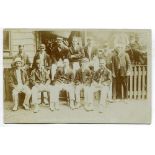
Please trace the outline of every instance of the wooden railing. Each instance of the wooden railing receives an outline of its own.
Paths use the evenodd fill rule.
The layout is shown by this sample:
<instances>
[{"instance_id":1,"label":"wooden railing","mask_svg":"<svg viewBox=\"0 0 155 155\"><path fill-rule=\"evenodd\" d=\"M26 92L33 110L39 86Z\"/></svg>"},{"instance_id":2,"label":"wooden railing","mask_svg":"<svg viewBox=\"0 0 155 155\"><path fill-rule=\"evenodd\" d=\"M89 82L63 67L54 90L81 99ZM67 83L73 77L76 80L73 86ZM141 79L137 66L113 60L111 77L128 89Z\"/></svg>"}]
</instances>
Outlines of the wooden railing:
<instances>
[{"instance_id":1,"label":"wooden railing","mask_svg":"<svg viewBox=\"0 0 155 155\"><path fill-rule=\"evenodd\" d=\"M128 78L128 98L131 99L146 99L147 97L147 66L145 65L134 65L133 67L132 65L131 73L129 77Z\"/></svg>"}]
</instances>

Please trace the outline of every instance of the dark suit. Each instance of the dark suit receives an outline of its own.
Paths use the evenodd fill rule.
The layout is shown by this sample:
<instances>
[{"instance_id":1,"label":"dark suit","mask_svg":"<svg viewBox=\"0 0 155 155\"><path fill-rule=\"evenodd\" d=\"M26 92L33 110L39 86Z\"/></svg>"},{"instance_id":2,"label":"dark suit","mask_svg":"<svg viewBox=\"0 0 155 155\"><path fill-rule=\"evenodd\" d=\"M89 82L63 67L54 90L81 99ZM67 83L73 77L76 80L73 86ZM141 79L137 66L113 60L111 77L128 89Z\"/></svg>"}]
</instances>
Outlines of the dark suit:
<instances>
[{"instance_id":1,"label":"dark suit","mask_svg":"<svg viewBox=\"0 0 155 155\"><path fill-rule=\"evenodd\" d=\"M14 88L15 85L18 85L17 79L16 70L14 67L10 72L9 80L9 84L11 88ZM21 78L23 86L24 84L28 85L29 83L28 75L27 74L25 70L23 69L20 70L21 74Z\"/></svg>"},{"instance_id":2,"label":"dark suit","mask_svg":"<svg viewBox=\"0 0 155 155\"><path fill-rule=\"evenodd\" d=\"M25 70L24 69L20 69L19 72L21 74L17 75L16 70L16 68L13 68L10 72L10 77L9 82L10 86L12 89L13 103L14 101L15 106L13 109L16 107L16 111L17 110L18 102L19 101L18 94L22 92L23 93L25 94L25 98L23 104L24 105L30 106L29 105L29 100L31 95L31 91L29 87L28 88L29 81L28 76ZM18 78L21 79L21 83L18 83ZM18 76L20 77L17 77Z\"/></svg>"},{"instance_id":3,"label":"dark suit","mask_svg":"<svg viewBox=\"0 0 155 155\"><path fill-rule=\"evenodd\" d=\"M129 56L127 53L123 53L119 55L118 55L117 51L114 51L114 55L112 57L112 67L113 83L113 97L114 99L119 98L123 98L122 93L122 87L123 85L124 94L124 98L127 98L127 70L128 72L131 68L131 64Z\"/></svg>"},{"instance_id":4,"label":"dark suit","mask_svg":"<svg viewBox=\"0 0 155 155\"><path fill-rule=\"evenodd\" d=\"M141 54L140 51L133 49L135 50L131 49L129 50L127 50L126 53L128 53L129 56L132 64L136 65L140 64L144 64L144 62Z\"/></svg>"},{"instance_id":5,"label":"dark suit","mask_svg":"<svg viewBox=\"0 0 155 155\"><path fill-rule=\"evenodd\" d=\"M62 68L58 68L57 70L54 78L55 84L54 89L55 87L55 92L54 96L55 98L55 102L58 103L59 101L59 94L61 90L65 90L69 93L69 97L70 101L71 101L75 100L74 93L74 85L72 83L74 79L74 75L72 69L68 68L67 69L65 74L65 70Z\"/></svg>"},{"instance_id":6,"label":"dark suit","mask_svg":"<svg viewBox=\"0 0 155 155\"><path fill-rule=\"evenodd\" d=\"M58 46L54 48L53 48L52 52L52 56L51 56L55 64L58 60L59 62L59 59L65 60L63 59L67 58L68 54L69 51L67 47L64 47L59 49Z\"/></svg>"},{"instance_id":7,"label":"dark suit","mask_svg":"<svg viewBox=\"0 0 155 155\"><path fill-rule=\"evenodd\" d=\"M35 69L33 70L32 70L30 78L30 81L33 86L36 84L45 84L49 79L50 81L49 75L46 69L38 70L39 69Z\"/></svg>"},{"instance_id":8,"label":"dark suit","mask_svg":"<svg viewBox=\"0 0 155 155\"><path fill-rule=\"evenodd\" d=\"M47 47L46 49L47 53L50 57L53 62L53 58L54 54L53 51L54 47Z\"/></svg>"},{"instance_id":9,"label":"dark suit","mask_svg":"<svg viewBox=\"0 0 155 155\"><path fill-rule=\"evenodd\" d=\"M79 45L76 50L72 45L69 49L68 57L71 63L72 62L79 62L83 57L84 59L85 53L84 55L84 51ZM71 57L74 56L74 58Z\"/></svg>"},{"instance_id":10,"label":"dark suit","mask_svg":"<svg viewBox=\"0 0 155 155\"><path fill-rule=\"evenodd\" d=\"M85 69L83 72L81 68L76 71L74 82L75 80L75 84L84 84L90 86L92 81L93 75L90 69Z\"/></svg>"},{"instance_id":11,"label":"dark suit","mask_svg":"<svg viewBox=\"0 0 155 155\"><path fill-rule=\"evenodd\" d=\"M80 92L83 88L84 92L84 100L86 104L88 104L92 102L90 99L92 99L89 96L91 92L91 88L92 76L93 76L91 70L89 69L85 69L83 72L82 70L81 68L77 70L76 73L74 81L75 79L75 86L76 84L75 90L76 102L79 103L80 103Z\"/></svg>"},{"instance_id":12,"label":"dark suit","mask_svg":"<svg viewBox=\"0 0 155 155\"><path fill-rule=\"evenodd\" d=\"M105 68L103 70L99 69L95 72L94 79L97 83L100 83L104 85L110 85L111 83L111 71L109 69Z\"/></svg>"},{"instance_id":13,"label":"dark suit","mask_svg":"<svg viewBox=\"0 0 155 155\"><path fill-rule=\"evenodd\" d=\"M48 83L50 83L50 79L48 71L44 68L45 69L40 69L40 70L36 68L33 70L32 70L30 78L30 81L33 86L32 89L32 103L37 104L39 103L38 98L38 93L44 91L48 92L48 95L50 99L50 103L53 102L53 87Z\"/></svg>"},{"instance_id":14,"label":"dark suit","mask_svg":"<svg viewBox=\"0 0 155 155\"><path fill-rule=\"evenodd\" d=\"M72 70L70 69L68 69L66 73L65 73L64 69L60 69L58 68L54 77L55 84L56 83L58 82L68 84L72 82L73 82L74 78L74 75Z\"/></svg>"},{"instance_id":15,"label":"dark suit","mask_svg":"<svg viewBox=\"0 0 155 155\"><path fill-rule=\"evenodd\" d=\"M50 57L45 51L44 54L44 59L43 57L44 61L44 64L43 64L45 68L49 69L51 65L52 61L50 58ZM34 57L32 67L33 69L36 68L36 61L39 57L40 59L40 54L41 53L37 52Z\"/></svg>"}]
</instances>

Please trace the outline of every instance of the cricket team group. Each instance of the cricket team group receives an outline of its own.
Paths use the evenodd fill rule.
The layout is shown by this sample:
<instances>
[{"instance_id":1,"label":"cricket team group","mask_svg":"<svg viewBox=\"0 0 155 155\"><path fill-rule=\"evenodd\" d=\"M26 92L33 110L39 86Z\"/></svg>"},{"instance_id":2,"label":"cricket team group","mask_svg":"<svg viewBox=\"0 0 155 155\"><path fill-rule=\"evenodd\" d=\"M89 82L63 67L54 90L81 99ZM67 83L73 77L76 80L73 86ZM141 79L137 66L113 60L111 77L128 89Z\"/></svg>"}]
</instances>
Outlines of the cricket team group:
<instances>
[{"instance_id":1,"label":"cricket team group","mask_svg":"<svg viewBox=\"0 0 155 155\"><path fill-rule=\"evenodd\" d=\"M118 44L116 48L112 50L108 50L108 45L106 42L104 45L104 51L97 49L92 43L92 38L88 38L87 42L88 44L84 47L80 46L77 38L75 36L72 40L71 45L66 44L66 43L62 37L57 37L54 43L44 44L40 44L38 49L33 59L33 63L30 63L29 57L24 50L24 45L18 45L19 52L13 57L12 67L10 72L9 81L10 86L12 89L12 93L13 101L14 105L12 110L17 112L19 104L19 94L24 92L25 96L22 106L25 110L29 110L31 106L29 105L34 105L33 113L38 113L41 109L40 105L40 101L38 98L38 94L41 92L47 92L48 100L48 104L51 111L59 110L60 106L60 94L61 90L66 91L69 107L73 110L83 107L86 111L90 111L94 110L94 93L100 90L99 104L97 104L98 112L102 113L105 107L107 101L112 102L112 95L114 99L122 98L122 85L124 90L124 95L123 99L127 97L126 92L127 88L126 83L126 77L130 74L131 64L129 54L125 52L125 48L122 44ZM81 102L81 91L83 91L84 100L82 105Z\"/></svg>"}]
</instances>

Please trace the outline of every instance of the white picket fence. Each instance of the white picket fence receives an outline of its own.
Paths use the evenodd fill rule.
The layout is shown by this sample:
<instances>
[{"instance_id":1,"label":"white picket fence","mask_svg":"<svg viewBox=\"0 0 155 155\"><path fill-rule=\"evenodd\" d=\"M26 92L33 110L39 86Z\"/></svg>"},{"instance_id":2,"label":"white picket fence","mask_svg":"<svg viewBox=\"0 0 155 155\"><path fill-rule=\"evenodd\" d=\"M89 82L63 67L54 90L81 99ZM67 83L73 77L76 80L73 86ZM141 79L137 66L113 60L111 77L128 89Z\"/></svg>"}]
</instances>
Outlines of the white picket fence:
<instances>
[{"instance_id":1,"label":"white picket fence","mask_svg":"<svg viewBox=\"0 0 155 155\"><path fill-rule=\"evenodd\" d=\"M134 65L136 66L132 66L132 70L130 76L128 78L128 98L131 99L146 99L147 97L147 66L145 65Z\"/></svg>"}]
</instances>

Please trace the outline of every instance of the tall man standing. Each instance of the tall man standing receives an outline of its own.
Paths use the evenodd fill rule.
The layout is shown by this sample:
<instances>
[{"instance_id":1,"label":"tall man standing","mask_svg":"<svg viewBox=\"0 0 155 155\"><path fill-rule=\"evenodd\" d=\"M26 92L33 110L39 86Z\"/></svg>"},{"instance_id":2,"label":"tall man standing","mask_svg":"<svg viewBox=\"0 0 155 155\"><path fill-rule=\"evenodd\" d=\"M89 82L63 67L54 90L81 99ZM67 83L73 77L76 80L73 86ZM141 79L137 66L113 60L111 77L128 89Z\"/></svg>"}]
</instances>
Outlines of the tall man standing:
<instances>
[{"instance_id":1,"label":"tall man standing","mask_svg":"<svg viewBox=\"0 0 155 155\"><path fill-rule=\"evenodd\" d=\"M87 57L89 60L90 62L93 58L93 57L97 55L97 49L93 44L93 42L92 38L88 38L87 40L87 44L85 48L84 47L85 57Z\"/></svg>"},{"instance_id":2,"label":"tall man standing","mask_svg":"<svg viewBox=\"0 0 155 155\"><path fill-rule=\"evenodd\" d=\"M29 100L31 95L31 91L28 86L29 83L27 82L29 81L28 76L26 72L22 67L22 61L20 57L18 58L19 57L15 58L14 62L15 66L15 68L12 68L11 72L10 73L10 86L13 90L12 92L14 107L13 106L13 111L16 111L18 108L18 94L22 92L23 93L25 94L25 98L23 104L23 108L24 106L25 110L28 110L29 108Z\"/></svg>"},{"instance_id":3,"label":"tall man standing","mask_svg":"<svg viewBox=\"0 0 155 155\"><path fill-rule=\"evenodd\" d=\"M13 60L14 62L16 58L21 58L21 59L23 63L22 65L27 69L28 69L31 63L30 62L28 55L25 53L24 49L24 45L19 45L18 48L19 51L18 52L13 58Z\"/></svg>"},{"instance_id":4,"label":"tall man standing","mask_svg":"<svg viewBox=\"0 0 155 155\"><path fill-rule=\"evenodd\" d=\"M74 37L72 41L72 44L70 48L69 46L69 49L68 58L71 63L71 65L73 69L74 75L76 71L80 68L80 64L79 63L82 59L83 58L85 57L84 51L82 47L79 46L79 44L78 39Z\"/></svg>"},{"instance_id":5,"label":"tall man standing","mask_svg":"<svg viewBox=\"0 0 155 155\"><path fill-rule=\"evenodd\" d=\"M112 68L113 84L113 98L116 99L116 98L118 99L122 99L122 98L126 99L127 97L127 76L129 76L131 68L131 64L129 56L125 51L125 48L123 44L118 44L116 48L113 53L114 53L112 57ZM123 88L124 95L123 96L122 90L122 86Z\"/></svg>"},{"instance_id":6,"label":"tall man standing","mask_svg":"<svg viewBox=\"0 0 155 155\"><path fill-rule=\"evenodd\" d=\"M63 61L63 60L67 58L68 54L68 48L63 42L63 38L61 37L57 37L56 43L57 43L56 47L53 48L53 52L51 53L53 53L53 57L54 63L56 63L61 60Z\"/></svg>"},{"instance_id":7,"label":"tall man standing","mask_svg":"<svg viewBox=\"0 0 155 155\"><path fill-rule=\"evenodd\" d=\"M37 63L36 62L36 61L39 57L40 61L40 66L42 66L44 68L49 69L51 65L52 62L51 61L50 56L46 53L45 49L45 45L43 44L41 44L38 51L35 55L33 61L32 69L33 67L33 69L36 68Z\"/></svg>"}]
</instances>

